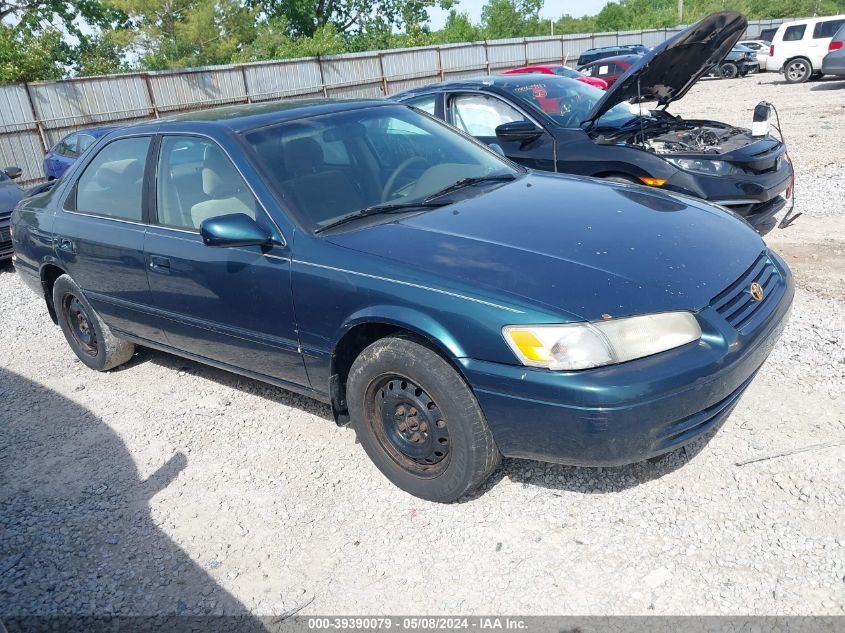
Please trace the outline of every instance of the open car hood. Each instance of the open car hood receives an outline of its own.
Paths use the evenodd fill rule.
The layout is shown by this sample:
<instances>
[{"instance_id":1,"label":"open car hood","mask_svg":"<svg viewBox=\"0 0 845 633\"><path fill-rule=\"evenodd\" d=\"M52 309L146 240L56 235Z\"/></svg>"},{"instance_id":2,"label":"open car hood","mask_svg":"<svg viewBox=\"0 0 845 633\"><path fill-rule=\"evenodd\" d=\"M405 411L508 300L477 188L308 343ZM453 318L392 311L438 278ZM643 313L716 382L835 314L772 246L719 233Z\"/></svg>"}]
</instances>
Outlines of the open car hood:
<instances>
[{"instance_id":1,"label":"open car hood","mask_svg":"<svg viewBox=\"0 0 845 633\"><path fill-rule=\"evenodd\" d=\"M623 74L605 93L593 108L584 123L595 121L611 108L618 104L640 96L645 100L657 99L658 105L664 106L682 97L714 65L721 62L743 35L747 27L747 20L742 14L732 11L725 11L711 14L646 53Z\"/></svg>"}]
</instances>

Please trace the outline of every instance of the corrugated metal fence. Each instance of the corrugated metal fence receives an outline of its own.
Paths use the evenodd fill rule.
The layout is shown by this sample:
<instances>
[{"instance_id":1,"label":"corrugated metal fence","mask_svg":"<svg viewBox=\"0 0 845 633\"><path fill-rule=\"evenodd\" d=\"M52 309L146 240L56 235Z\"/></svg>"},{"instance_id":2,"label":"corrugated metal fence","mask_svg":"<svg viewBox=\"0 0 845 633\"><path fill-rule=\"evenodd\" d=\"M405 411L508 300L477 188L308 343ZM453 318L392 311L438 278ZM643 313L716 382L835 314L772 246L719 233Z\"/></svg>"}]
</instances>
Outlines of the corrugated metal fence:
<instances>
[{"instance_id":1,"label":"corrugated metal fence","mask_svg":"<svg viewBox=\"0 0 845 633\"><path fill-rule=\"evenodd\" d=\"M119 124L159 117L175 112L235 103L248 103L292 97L324 96L329 97L380 97L435 81L494 73L508 68L535 63L575 60L583 50L595 47L628 44L656 45L683 28L511 39L247 64L120 75L0 86L0 167L19 165L23 171L21 183L31 183L43 178L41 163L44 153L66 134L79 128L110 124ZM764 29L779 25L782 20L749 22L748 37L754 38Z\"/></svg>"}]
</instances>

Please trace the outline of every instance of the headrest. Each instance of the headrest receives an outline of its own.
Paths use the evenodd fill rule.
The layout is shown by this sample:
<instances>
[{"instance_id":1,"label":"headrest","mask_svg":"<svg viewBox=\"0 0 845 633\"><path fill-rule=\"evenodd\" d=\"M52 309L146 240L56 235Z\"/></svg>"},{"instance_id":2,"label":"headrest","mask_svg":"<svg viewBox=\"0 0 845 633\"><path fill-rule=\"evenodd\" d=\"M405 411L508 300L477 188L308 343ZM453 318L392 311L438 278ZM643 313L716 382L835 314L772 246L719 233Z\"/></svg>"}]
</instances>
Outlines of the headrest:
<instances>
[{"instance_id":1,"label":"headrest","mask_svg":"<svg viewBox=\"0 0 845 633\"><path fill-rule=\"evenodd\" d=\"M140 160L130 158L112 161L104 163L98 168L96 176L98 184L104 188L123 187L129 184L138 181L143 175L143 166Z\"/></svg>"},{"instance_id":2,"label":"headrest","mask_svg":"<svg viewBox=\"0 0 845 633\"><path fill-rule=\"evenodd\" d=\"M204 151L204 159L202 173L203 192L212 198L223 198L234 194L242 189L242 178L229 159L219 147L209 144Z\"/></svg>"},{"instance_id":3,"label":"headrest","mask_svg":"<svg viewBox=\"0 0 845 633\"><path fill-rule=\"evenodd\" d=\"M324 164L324 157L322 147L314 138L307 137L292 140L284 144L284 153L286 168L291 173L302 173L313 172Z\"/></svg>"}]
</instances>

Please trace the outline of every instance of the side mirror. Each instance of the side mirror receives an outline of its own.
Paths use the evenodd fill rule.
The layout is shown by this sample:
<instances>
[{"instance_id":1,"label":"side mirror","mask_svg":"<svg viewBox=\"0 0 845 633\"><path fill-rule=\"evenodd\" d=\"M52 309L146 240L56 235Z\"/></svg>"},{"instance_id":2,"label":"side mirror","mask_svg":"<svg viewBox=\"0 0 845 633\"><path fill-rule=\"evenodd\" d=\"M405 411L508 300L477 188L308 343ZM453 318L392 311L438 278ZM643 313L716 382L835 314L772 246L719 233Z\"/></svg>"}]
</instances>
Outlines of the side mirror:
<instances>
[{"instance_id":1,"label":"side mirror","mask_svg":"<svg viewBox=\"0 0 845 633\"><path fill-rule=\"evenodd\" d=\"M20 177L22 173L22 168L15 166L11 166L4 169L5 174L11 179L16 179Z\"/></svg>"},{"instance_id":2,"label":"side mirror","mask_svg":"<svg viewBox=\"0 0 845 633\"><path fill-rule=\"evenodd\" d=\"M267 245L271 243L272 237L270 233L258 225L252 218L242 213L233 214L209 218L201 222L200 231L204 245L216 247L238 247L258 245Z\"/></svg>"},{"instance_id":3,"label":"side mirror","mask_svg":"<svg viewBox=\"0 0 845 633\"><path fill-rule=\"evenodd\" d=\"M495 131L498 138L504 141L509 141L526 142L534 140L543 134L543 130L530 121L512 121L514 122L505 123L498 126Z\"/></svg>"},{"instance_id":4,"label":"side mirror","mask_svg":"<svg viewBox=\"0 0 845 633\"><path fill-rule=\"evenodd\" d=\"M491 143L487 146L498 154L505 157L505 153L503 149L499 144L495 143Z\"/></svg>"}]
</instances>

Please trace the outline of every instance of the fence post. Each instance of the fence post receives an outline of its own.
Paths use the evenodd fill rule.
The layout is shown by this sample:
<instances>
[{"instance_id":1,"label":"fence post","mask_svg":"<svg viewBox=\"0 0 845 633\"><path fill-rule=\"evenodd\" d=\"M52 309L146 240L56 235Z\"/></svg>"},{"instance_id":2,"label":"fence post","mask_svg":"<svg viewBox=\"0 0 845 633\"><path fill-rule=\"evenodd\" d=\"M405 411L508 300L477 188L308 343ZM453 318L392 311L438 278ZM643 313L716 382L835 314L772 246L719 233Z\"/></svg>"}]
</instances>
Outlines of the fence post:
<instances>
[{"instance_id":1,"label":"fence post","mask_svg":"<svg viewBox=\"0 0 845 633\"><path fill-rule=\"evenodd\" d=\"M244 86L246 102L248 104L252 103L245 70L245 67L242 63L239 67L241 73Z\"/></svg>"},{"instance_id":2,"label":"fence post","mask_svg":"<svg viewBox=\"0 0 845 633\"><path fill-rule=\"evenodd\" d=\"M438 74L440 81L445 81L445 75L442 62L442 57L441 48L439 45L436 49L437 57L437 64Z\"/></svg>"},{"instance_id":3,"label":"fence post","mask_svg":"<svg viewBox=\"0 0 845 633\"><path fill-rule=\"evenodd\" d=\"M378 52L377 56L379 63L380 72L381 76L382 90L384 97L388 96L388 83L385 71L384 64L384 52Z\"/></svg>"},{"instance_id":4,"label":"fence post","mask_svg":"<svg viewBox=\"0 0 845 633\"><path fill-rule=\"evenodd\" d=\"M324 98L328 98L327 90L325 80L324 71L322 63L322 58L319 54L317 57L317 62L320 74L320 78L322 90Z\"/></svg>"},{"instance_id":5,"label":"fence post","mask_svg":"<svg viewBox=\"0 0 845 633\"><path fill-rule=\"evenodd\" d=\"M150 83L150 79L148 73L143 73L144 84L150 106L151 106L152 112L155 118L160 118L160 116L156 103L152 89Z\"/></svg>"},{"instance_id":6,"label":"fence post","mask_svg":"<svg viewBox=\"0 0 845 633\"><path fill-rule=\"evenodd\" d=\"M528 45L527 38L523 38L524 60L525 58L524 66L528 66L529 64L528 49Z\"/></svg>"},{"instance_id":7,"label":"fence post","mask_svg":"<svg viewBox=\"0 0 845 633\"><path fill-rule=\"evenodd\" d=\"M43 126L37 114L30 89L29 83L24 83L24 86L27 97L27 99L36 129L40 140L44 154L48 151L49 147L46 138Z\"/></svg>"},{"instance_id":8,"label":"fence post","mask_svg":"<svg viewBox=\"0 0 845 633\"><path fill-rule=\"evenodd\" d=\"M491 74L491 67L489 53L488 41L485 38L484 43L485 56L486 68L486 74L489 75Z\"/></svg>"}]
</instances>

